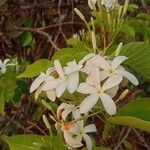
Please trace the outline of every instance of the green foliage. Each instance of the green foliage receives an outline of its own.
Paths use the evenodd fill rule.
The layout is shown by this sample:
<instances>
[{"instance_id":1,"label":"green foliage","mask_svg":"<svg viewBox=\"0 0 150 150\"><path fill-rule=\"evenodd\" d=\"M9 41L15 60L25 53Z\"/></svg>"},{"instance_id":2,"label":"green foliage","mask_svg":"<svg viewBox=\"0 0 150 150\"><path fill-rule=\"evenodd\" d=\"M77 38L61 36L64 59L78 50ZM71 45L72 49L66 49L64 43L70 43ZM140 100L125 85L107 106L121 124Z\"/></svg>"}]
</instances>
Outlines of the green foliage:
<instances>
[{"instance_id":1,"label":"green foliage","mask_svg":"<svg viewBox=\"0 0 150 150\"><path fill-rule=\"evenodd\" d=\"M1 103L0 108L0 114L4 114L4 104L7 102L11 102L14 95L14 93L16 86L16 74L12 72L8 72L10 73L6 73L6 74L1 76L0 79L0 105Z\"/></svg>"},{"instance_id":2,"label":"green foliage","mask_svg":"<svg viewBox=\"0 0 150 150\"><path fill-rule=\"evenodd\" d=\"M146 80L150 80L150 45L142 42L134 42L130 43L122 47L122 51L121 55L127 56L128 58L125 62L126 65L130 67L130 68L134 70Z\"/></svg>"},{"instance_id":3,"label":"green foliage","mask_svg":"<svg viewBox=\"0 0 150 150\"><path fill-rule=\"evenodd\" d=\"M145 131L150 132L150 120L149 116L150 112L150 99L148 98L144 98L142 99L138 99L135 101L129 103L124 106L120 109L118 111L115 117L112 117L108 118L108 122L115 124L125 125L127 126L131 126L131 127L140 129Z\"/></svg>"},{"instance_id":4,"label":"green foliage","mask_svg":"<svg viewBox=\"0 0 150 150\"><path fill-rule=\"evenodd\" d=\"M24 32L20 37L20 42L23 47L30 46L30 44L32 44L33 37L31 32Z\"/></svg>"},{"instance_id":5,"label":"green foliage","mask_svg":"<svg viewBox=\"0 0 150 150\"><path fill-rule=\"evenodd\" d=\"M79 49L79 47L73 48L65 48L60 50L55 53L51 60L52 61L50 61L46 59L41 59L37 61L32 64L28 65L27 66L24 72L19 75L18 78L27 78L34 77L38 75L42 72L46 71L49 67L53 65L54 60L57 59L63 64L61 65L66 65L67 62L75 60L78 62L81 59L87 54L90 52L85 48L83 50L83 46L82 45Z\"/></svg>"},{"instance_id":6,"label":"green foliage","mask_svg":"<svg viewBox=\"0 0 150 150\"><path fill-rule=\"evenodd\" d=\"M6 136L2 136L2 139L6 142L7 142L10 148L10 150L67 150L67 149L63 142L59 138L55 137L54 136L51 140L49 136L43 136L31 134L26 134L28 135L15 135L11 137Z\"/></svg>"},{"instance_id":7,"label":"green foliage","mask_svg":"<svg viewBox=\"0 0 150 150\"><path fill-rule=\"evenodd\" d=\"M27 66L24 72L19 75L18 78L23 78L26 77L24 78L34 77L38 75L43 71L45 71L49 68L51 64L49 60L45 59L40 59L42 60L39 60L33 63L34 64L27 65Z\"/></svg>"}]
</instances>

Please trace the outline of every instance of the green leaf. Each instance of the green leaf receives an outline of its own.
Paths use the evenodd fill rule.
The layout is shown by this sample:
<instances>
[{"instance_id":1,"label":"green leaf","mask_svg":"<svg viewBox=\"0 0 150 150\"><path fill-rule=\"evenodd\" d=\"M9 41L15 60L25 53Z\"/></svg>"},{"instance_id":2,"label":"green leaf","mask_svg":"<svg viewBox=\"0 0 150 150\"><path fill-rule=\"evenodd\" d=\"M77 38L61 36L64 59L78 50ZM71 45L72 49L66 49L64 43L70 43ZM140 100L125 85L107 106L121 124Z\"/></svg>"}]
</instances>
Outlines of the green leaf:
<instances>
[{"instance_id":1,"label":"green leaf","mask_svg":"<svg viewBox=\"0 0 150 150\"><path fill-rule=\"evenodd\" d=\"M21 35L20 39L21 45L24 47L29 46L31 44L33 37L31 32L25 32Z\"/></svg>"},{"instance_id":2,"label":"green leaf","mask_svg":"<svg viewBox=\"0 0 150 150\"><path fill-rule=\"evenodd\" d=\"M52 61L53 63L55 59L57 59L64 65L66 65L67 62L75 60L78 62L79 61L86 55L90 52L88 50L84 50L81 48L65 48L63 49L62 49L56 52L52 58L51 62Z\"/></svg>"},{"instance_id":3,"label":"green leaf","mask_svg":"<svg viewBox=\"0 0 150 150\"><path fill-rule=\"evenodd\" d=\"M117 116L130 116L138 118L143 120L150 121L150 98L140 98L136 100L127 104L118 110L120 111L117 112Z\"/></svg>"},{"instance_id":4,"label":"green leaf","mask_svg":"<svg viewBox=\"0 0 150 150\"><path fill-rule=\"evenodd\" d=\"M127 104L121 108L120 109L117 113L115 117L111 117L107 120L111 123L117 124L130 126L136 128L149 132L150 132L150 116L149 118L150 110L150 98L141 98Z\"/></svg>"},{"instance_id":5,"label":"green leaf","mask_svg":"<svg viewBox=\"0 0 150 150\"><path fill-rule=\"evenodd\" d=\"M133 42L131 43L126 45L122 47L122 54L120 54L128 57L128 58L124 63L130 67L134 70L146 80L150 80L150 45L146 43L140 42Z\"/></svg>"},{"instance_id":6,"label":"green leaf","mask_svg":"<svg viewBox=\"0 0 150 150\"><path fill-rule=\"evenodd\" d=\"M10 150L67 150L67 149L64 143L63 144L63 140L59 140L61 139L55 136L52 139L48 136L43 136L32 134L27 134L25 135L17 135L10 137L6 136L2 136L2 139L6 142L7 142L10 148Z\"/></svg>"},{"instance_id":7,"label":"green leaf","mask_svg":"<svg viewBox=\"0 0 150 150\"><path fill-rule=\"evenodd\" d=\"M128 116L120 116L116 117L110 117L107 121L114 124L129 126L131 127L140 129L145 131L150 132L150 123L149 121L145 121L134 117Z\"/></svg>"},{"instance_id":8,"label":"green leaf","mask_svg":"<svg viewBox=\"0 0 150 150\"><path fill-rule=\"evenodd\" d=\"M39 147L35 146L34 143L38 143L36 144L43 146L41 147L45 146L46 142L44 141L47 141L48 143L49 137L47 136L43 136L31 134L27 134L29 135L17 135L10 137L6 136L2 136L2 139L6 142L7 142L10 148L10 150L40 150Z\"/></svg>"},{"instance_id":9,"label":"green leaf","mask_svg":"<svg viewBox=\"0 0 150 150\"><path fill-rule=\"evenodd\" d=\"M41 59L37 61L32 64L28 65L27 66L24 72L22 73L18 76L16 77L19 78L27 78L34 77L38 75L43 71L45 71L49 68L51 64L49 60L45 59Z\"/></svg>"}]
</instances>

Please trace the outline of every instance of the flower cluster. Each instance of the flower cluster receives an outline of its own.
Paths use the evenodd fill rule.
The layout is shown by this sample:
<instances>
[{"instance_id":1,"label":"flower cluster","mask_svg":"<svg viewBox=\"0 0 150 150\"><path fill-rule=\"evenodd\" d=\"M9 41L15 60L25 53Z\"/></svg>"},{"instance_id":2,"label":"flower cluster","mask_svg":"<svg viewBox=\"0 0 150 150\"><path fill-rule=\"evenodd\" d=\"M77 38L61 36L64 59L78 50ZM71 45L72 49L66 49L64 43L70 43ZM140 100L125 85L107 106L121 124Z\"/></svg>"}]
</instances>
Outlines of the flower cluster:
<instances>
[{"instance_id":1,"label":"flower cluster","mask_svg":"<svg viewBox=\"0 0 150 150\"><path fill-rule=\"evenodd\" d=\"M125 78L135 85L138 85L138 81L134 75L125 70L125 68L121 65L127 58L124 56L116 56L113 60L108 57L104 57L99 54L92 53L87 55L81 60L77 63L75 60L67 63L67 66L63 67L62 66L58 59L54 61L54 67L48 69L45 73L41 73L34 81L31 86L30 91L31 92L35 91L35 98L37 99L39 95L42 91L46 92L47 96L51 101L55 101L56 99L61 97L66 90L71 94L76 91L82 94L86 94L87 96L81 103L78 107L71 104L63 103L58 107L57 114L57 119L53 118L58 126L60 126L61 130L64 134L64 138L67 144L71 147L80 147L84 144L81 143L83 137L85 141L89 150L91 149L91 141L87 133L90 132L96 132L96 128L93 124L83 127L83 120L77 121L73 121L67 122L66 120L67 116L71 113L74 119L74 120L78 120L81 116L83 114L90 112L95 105L100 100L104 108L109 115L113 115L116 114L116 105L113 99L117 94L119 89L119 86L123 79ZM80 83L79 77L81 72L85 73L86 77L85 81ZM63 121L58 122L62 117Z\"/></svg>"}]
</instances>

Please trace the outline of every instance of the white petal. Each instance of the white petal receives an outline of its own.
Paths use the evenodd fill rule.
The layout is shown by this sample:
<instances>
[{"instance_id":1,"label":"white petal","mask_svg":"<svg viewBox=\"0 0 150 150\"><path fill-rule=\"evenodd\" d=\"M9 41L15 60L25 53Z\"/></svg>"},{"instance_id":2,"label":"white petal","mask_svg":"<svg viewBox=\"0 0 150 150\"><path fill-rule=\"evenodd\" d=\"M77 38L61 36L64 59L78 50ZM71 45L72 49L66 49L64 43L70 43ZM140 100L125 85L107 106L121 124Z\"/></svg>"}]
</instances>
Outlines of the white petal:
<instances>
[{"instance_id":1,"label":"white petal","mask_svg":"<svg viewBox=\"0 0 150 150\"><path fill-rule=\"evenodd\" d=\"M120 86L116 86L111 88L104 93L108 94L111 98L113 98L117 95L119 87Z\"/></svg>"},{"instance_id":2,"label":"white petal","mask_svg":"<svg viewBox=\"0 0 150 150\"><path fill-rule=\"evenodd\" d=\"M54 68L52 67L48 68L46 71L46 75L50 76L49 75L54 71Z\"/></svg>"},{"instance_id":3,"label":"white petal","mask_svg":"<svg viewBox=\"0 0 150 150\"><path fill-rule=\"evenodd\" d=\"M60 62L58 61L60 60L55 60L54 63L55 68L58 74L61 78L64 78L64 74L62 66Z\"/></svg>"},{"instance_id":4,"label":"white petal","mask_svg":"<svg viewBox=\"0 0 150 150\"><path fill-rule=\"evenodd\" d=\"M98 0L88 0L88 4L91 9L94 9L95 7L96 1Z\"/></svg>"},{"instance_id":5,"label":"white petal","mask_svg":"<svg viewBox=\"0 0 150 150\"><path fill-rule=\"evenodd\" d=\"M95 57L90 60L97 66L103 69L104 70L109 70L110 69L110 65L109 64L102 56L98 55L95 56Z\"/></svg>"},{"instance_id":6,"label":"white petal","mask_svg":"<svg viewBox=\"0 0 150 150\"><path fill-rule=\"evenodd\" d=\"M117 74L122 76L126 78L132 83L135 85L138 85L139 83L136 77L132 74L126 71L118 70L117 69Z\"/></svg>"},{"instance_id":7,"label":"white petal","mask_svg":"<svg viewBox=\"0 0 150 150\"><path fill-rule=\"evenodd\" d=\"M119 56L115 57L111 64L111 67L114 69L116 69L121 63L127 59L127 57L123 56Z\"/></svg>"},{"instance_id":8,"label":"white petal","mask_svg":"<svg viewBox=\"0 0 150 150\"><path fill-rule=\"evenodd\" d=\"M11 60L9 59L5 59L3 63L5 65Z\"/></svg>"},{"instance_id":9,"label":"white petal","mask_svg":"<svg viewBox=\"0 0 150 150\"><path fill-rule=\"evenodd\" d=\"M65 103L61 103L61 104L57 109L57 116L59 119L61 112L62 114L62 111L66 109L70 109L71 107L69 104Z\"/></svg>"},{"instance_id":10,"label":"white petal","mask_svg":"<svg viewBox=\"0 0 150 150\"><path fill-rule=\"evenodd\" d=\"M99 95L101 96L100 97L103 105L106 111L109 115L113 115L116 114L116 107L115 103L107 94L103 93Z\"/></svg>"},{"instance_id":11,"label":"white petal","mask_svg":"<svg viewBox=\"0 0 150 150\"><path fill-rule=\"evenodd\" d=\"M85 113L90 111L94 106L97 102L99 98L98 94L92 94L90 95L83 100L79 107L81 113Z\"/></svg>"},{"instance_id":12,"label":"white petal","mask_svg":"<svg viewBox=\"0 0 150 150\"><path fill-rule=\"evenodd\" d=\"M97 132L96 126L93 124L91 124L89 125L84 128L84 132L87 133L93 132Z\"/></svg>"},{"instance_id":13,"label":"white petal","mask_svg":"<svg viewBox=\"0 0 150 150\"><path fill-rule=\"evenodd\" d=\"M42 90L42 84L35 92L35 100L37 100L39 95L41 94Z\"/></svg>"},{"instance_id":14,"label":"white petal","mask_svg":"<svg viewBox=\"0 0 150 150\"><path fill-rule=\"evenodd\" d=\"M106 79L108 76L109 78L109 76L108 72L104 71L100 71L100 81L102 81Z\"/></svg>"},{"instance_id":15,"label":"white petal","mask_svg":"<svg viewBox=\"0 0 150 150\"><path fill-rule=\"evenodd\" d=\"M79 93L88 94L95 93L96 91L96 89L88 84L84 83L81 83L78 88L77 90Z\"/></svg>"},{"instance_id":16,"label":"white petal","mask_svg":"<svg viewBox=\"0 0 150 150\"><path fill-rule=\"evenodd\" d=\"M86 143L87 148L88 150L92 150L92 141L90 137L86 134L84 134L83 137Z\"/></svg>"},{"instance_id":17,"label":"white petal","mask_svg":"<svg viewBox=\"0 0 150 150\"><path fill-rule=\"evenodd\" d=\"M73 93L77 90L79 82L79 72L73 72L75 73L71 73L68 77L68 84L67 88L69 92L69 93Z\"/></svg>"},{"instance_id":18,"label":"white petal","mask_svg":"<svg viewBox=\"0 0 150 150\"><path fill-rule=\"evenodd\" d=\"M69 132L68 131L64 131L64 138L66 143L70 146L74 148L77 148L83 146L83 144L79 141L73 138Z\"/></svg>"},{"instance_id":19,"label":"white petal","mask_svg":"<svg viewBox=\"0 0 150 150\"><path fill-rule=\"evenodd\" d=\"M107 81L103 84L102 89L104 91L105 91L120 84L121 80L122 82L122 77L118 75L114 75L110 77L108 78L110 79L106 80Z\"/></svg>"},{"instance_id":20,"label":"white petal","mask_svg":"<svg viewBox=\"0 0 150 150\"><path fill-rule=\"evenodd\" d=\"M61 79L52 79L48 81L46 81L46 82L44 86L43 85L43 90L46 91L52 90L56 88L62 81Z\"/></svg>"},{"instance_id":21,"label":"white petal","mask_svg":"<svg viewBox=\"0 0 150 150\"><path fill-rule=\"evenodd\" d=\"M72 112L73 118L75 119L79 119L81 116L79 109L74 109Z\"/></svg>"},{"instance_id":22,"label":"white petal","mask_svg":"<svg viewBox=\"0 0 150 150\"><path fill-rule=\"evenodd\" d=\"M39 76L35 79L31 85L30 89L30 93L31 93L37 89L41 84L43 81L44 83L45 77L42 76L44 75L41 75Z\"/></svg>"},{"instance_id":23,"label":"white petal","mask_svg":"<svg viewBox=\"0 0 150 150\"><path fill-rule=\"evenodd\" d=\"M65 82L61 83L56 87L56 94L58 98L62 96L62 95L65 91L67 87L67 83Z\"/></svg>"},{"instance_id":24,"label":"white petal","mask_svg":"<svg viewBox=\"0 0 150 150\"><path fill-rule=\"evenodd\" d=\"M91 72L91 68L92 68L94 64L89 60L85 63L84 67L79 71L85 72L83 73L89 74Z\"/></svg>"},{"instance_id":25,"label":"white petal","mask_svg":"<svg viewBox=\"0 0 150 150\"><path fill-rule=\"evenodd\" d=\"M98 67L97 66L93 66L91 70L91 75L90 75L92 78L93 82L95 86L95 87L99 87L100 85L100 71Z\"/></svg>"},{"instance_id":26,"label":"white petal","mask_svg":"<svg viewBox=\"0 0 150 150\"><path fill-rule=\"evenodd\" d=\"M78 64L81 65L83 65L86 61L95 56L95 54L93 53L89 53L91 54L87 54L82 60L80 60Z\"/></svg>"},{"instance_id":27,"label":"white petal","mask_svg":"<svg viewBox=\"0 0 150 150\"><path fill-rule=\"evenodd\" d=\"M54 102L56 99L56 95L55 90L49 90L51 91L46 91L47 96L50 100Z\"/></svg>"},{"instance_id":28,"label":"white petal","mask_svg":"<svg viewBox=\"0 0 150 150\"><path fill-rule=\"evenodd\" d=\"M6 67L2 67L1 70L1 71L3 75L6 71L7 70Z\"/></svg>"},{"instance_id":29,"label":"white petal","mask_svg":"<svg viewBox=\"0 0 150 150\"><path fill-rule=\"evenodd\" d=\"M1 59L0 60L0 68L4 67L3 66L3 63Z\"/></svg>"},{"instance_id":30,"label":"white petal","mask_svg":"<svg viewBox=\"0 0 150 150\"><path fill-rule=\"evenodd\" d=\"M72 109L67 109L63 110L61 118L62 116L63 120L66 120L66 117L71 113Z\"/></svg>"}]
</instances>

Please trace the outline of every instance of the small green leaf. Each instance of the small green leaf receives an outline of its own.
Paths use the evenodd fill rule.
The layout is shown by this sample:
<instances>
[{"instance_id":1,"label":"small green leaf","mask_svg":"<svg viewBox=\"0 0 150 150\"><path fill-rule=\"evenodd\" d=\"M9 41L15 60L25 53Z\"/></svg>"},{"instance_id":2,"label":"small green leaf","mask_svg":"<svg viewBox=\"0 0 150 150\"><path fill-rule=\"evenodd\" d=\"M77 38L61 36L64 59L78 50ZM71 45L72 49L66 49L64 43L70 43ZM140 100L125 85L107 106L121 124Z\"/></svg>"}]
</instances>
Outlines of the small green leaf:
<instances>
[{"instance_id":1,"label":"small green leaf","mask_svg":"<svg viewBox=\"0 0 150 150\"><path fill-rule=\"evenodd\" d=\"M18 76L16 77L21 78L27 78L34 77L40 74L40 73L45 71L49 68L51 64L49 60L45 59L41 59L37 61L32 64L28 65L27 66L24 72L22 73Z\"/></svg>"},{"instance_id":2,"label":"small green leaf","mask_svg":"<svg viewBox=\"0 0 150 150\"><path fill-rule=\"evenodd\" d=\"M31 32L25 32L21 35L20 39L21 45L24 47L29 46L31 44L33 37Z\"/></svg>"}]
</instances>

